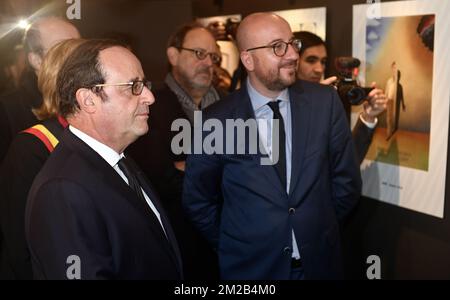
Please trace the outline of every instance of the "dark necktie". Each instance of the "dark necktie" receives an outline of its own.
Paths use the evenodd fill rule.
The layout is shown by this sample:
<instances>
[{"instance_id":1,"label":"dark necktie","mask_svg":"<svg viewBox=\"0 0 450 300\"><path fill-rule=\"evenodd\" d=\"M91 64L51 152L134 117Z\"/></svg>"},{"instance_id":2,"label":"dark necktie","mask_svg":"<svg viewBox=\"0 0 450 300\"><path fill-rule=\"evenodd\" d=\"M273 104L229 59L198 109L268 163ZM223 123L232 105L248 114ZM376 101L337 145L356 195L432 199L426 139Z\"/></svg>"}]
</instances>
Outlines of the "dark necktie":
<instances>
[{"instance_id":1,"label":"dark necktie","mask_svg":"<svg viewBox=\"0 0 450 300\"><path fill-rule=\"evenodd\" d=\"M279 153L279 157L278 162L274 165L277 171L284 189L286 189L286 146L285 142L286 142L285 130L284 121L282 116L280 112L279 106L280 100L276 101L268 102L268 106L272 109L273 113L273 120L279 120L278 130L275 129L275 126L272 126L272 141L275 135L278 135L279 139L279 143L278 147ZM274 151L274 146L272 142L272 154Z\"/></svg>"},{"instance_id":2,"label":"dark necktie","mask_svg":"<svg viewBox=\"0 0 450 300\"><path fill-rule=\"evenodd\" d=\"M136 172L134 168L130 162L126 157L123 157L119 160L118 165L120 169L128 179L128 183L131 189L137 194L138 198L142 200L147 205L148 205L146 200L143 194L141 187L137 178Z\"/></svg>"}]
</instances>

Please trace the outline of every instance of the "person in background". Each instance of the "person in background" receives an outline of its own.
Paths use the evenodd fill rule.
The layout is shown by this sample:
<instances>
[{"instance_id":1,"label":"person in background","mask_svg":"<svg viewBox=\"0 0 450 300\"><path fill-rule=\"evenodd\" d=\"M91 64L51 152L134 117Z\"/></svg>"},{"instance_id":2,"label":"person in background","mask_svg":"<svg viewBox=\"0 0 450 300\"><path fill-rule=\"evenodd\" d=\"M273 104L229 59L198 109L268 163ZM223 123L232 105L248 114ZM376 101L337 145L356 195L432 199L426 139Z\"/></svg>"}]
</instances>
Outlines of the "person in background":
<instances>
[{"instance_id":1,"label":"person in background","mask_svg":"<svg viewBox=\"0 0 450 300\"><path fill-rule=\"evenodd\" d=\"M71 54L74 49L85 41L81 39L69 39L57 44L50 49L43 61L38 74L38 88L42 94L43 100L41 107L32 111L40 123L21 132L14 138L0 167L0 190L2 194L0 201L0 231L3 239L0 261L0 279L32 279L32 271L30 258L25 239L24 220L25 208L27 196L34 179L60 140L67 122L57 114L59 101L57 93L56 80L58 72L66 58Z\"/></svg>"},{"instance_id":2,"label":"person in background","mask_svg":"<svg viewBox=\"0 0 450 300\"><path fill-rule=\"evenodd\" d=\"M171 220L180 245L186 279L210 280L218 277L217 257L207 242L196 230L187 218L182 208L181 200L186 154L173 154L171 146L172 138L179 133L171 130L172 123L176 120L187 120L193 127L194 119L194 112L199 111L220 100L222 95L213 87L214 67L220 60L220 51L212 33L199 23L191 22L180 26L169 38L166 52L169 64L169 72L166 77L164 86L154 92L156 100L150 111L152 116L149 120L150 130L129 147L128 152L143 170L154 185L161 198Z\"/></svg>"},{"instance_id":3,"label":"person in background","mask_svg":"<svg viewBox=\"0 0 450 300\"><path fill-rule=\"evenodd\" d=\"M39 72L43 59L50 48L59 42L66 39L79 38L80 34L75 26L65 20L55 17L45 17L37 19L25 33L24 44L27 66L21 77L19 87L10 92L5 94L0 97L0 162L2 161L13 138L21 131L31 126L35 125L38 121L31 109L38 108L42 105L42 96L37 87L37 73Z\"/></svg>"}]
</instances>

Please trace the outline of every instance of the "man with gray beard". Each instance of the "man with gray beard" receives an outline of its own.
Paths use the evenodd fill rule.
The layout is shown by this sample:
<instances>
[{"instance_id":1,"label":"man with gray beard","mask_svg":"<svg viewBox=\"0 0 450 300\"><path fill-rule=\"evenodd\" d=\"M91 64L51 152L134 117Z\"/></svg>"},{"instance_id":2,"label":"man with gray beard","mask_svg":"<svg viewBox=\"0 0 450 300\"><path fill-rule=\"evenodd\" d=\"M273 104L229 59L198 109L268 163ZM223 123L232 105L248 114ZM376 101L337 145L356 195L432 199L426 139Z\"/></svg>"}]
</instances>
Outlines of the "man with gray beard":
<instances>
[{"instance_id":1,"label":"man with gray beard","mask_svg":"<svg viewBox=\"0 0 450 300\"><path fill-rule=\"evenodd\" d=\"M220 51L213 34L198 22L184 24L175 31L169 39L166 52L169 64L169 72L166 77L164 86L154 92L156 101L151 110L152 117L148 121L150 130L128 148L128 152L141 167L160 195L174 227L175 233L179 242L183 258L185 279L214 279L217 272L215 255L207 243L194 229L184 215L181 205L181 196L186 154L177 155L172 152L171 145L172 138L177 135L177 131L171 132L172 121L179 119L187 119L193 126L194 120L194 112L203 109L220 100L220 95L212 85L213 75L213 66L221 60Z\"/></svg>"}]
</instances>

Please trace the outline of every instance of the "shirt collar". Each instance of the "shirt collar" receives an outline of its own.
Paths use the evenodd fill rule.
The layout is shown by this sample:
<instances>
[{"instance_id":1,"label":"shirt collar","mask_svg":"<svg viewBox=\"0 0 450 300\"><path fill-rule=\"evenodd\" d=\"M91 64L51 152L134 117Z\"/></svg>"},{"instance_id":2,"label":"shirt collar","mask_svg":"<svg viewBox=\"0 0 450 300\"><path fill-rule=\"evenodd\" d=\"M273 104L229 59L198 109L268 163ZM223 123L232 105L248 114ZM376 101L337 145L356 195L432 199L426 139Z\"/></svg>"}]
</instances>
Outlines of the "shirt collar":
<instances>
[{"instance_id":1,"label":"shirt collar","mask_svg":"<svg viewBox=\"0 0 450 300\"><path fill-rule=\"evenodd\" d=\"M249 78L247 78L247 88L248 92L254 111L257 111L269 102L276 100L280 100L284 102L289 102L289 93L287 88L281 91L279 95L274 99L264 96L257 91L251 84Z\"/></svg>"},{"instance_id":2,"label":"shirt collar","mask_svg":"<svg viewBox=\"0 0 450 300\"><path fill-rule=\"evenodd\" d=\"M76 128L69 124L69 130L84 142L96 152L104 159L113 167L118 163L118 162L124 155L123 153L119 154L116 151L102 143Z\"/></svg>"}]
</instances>

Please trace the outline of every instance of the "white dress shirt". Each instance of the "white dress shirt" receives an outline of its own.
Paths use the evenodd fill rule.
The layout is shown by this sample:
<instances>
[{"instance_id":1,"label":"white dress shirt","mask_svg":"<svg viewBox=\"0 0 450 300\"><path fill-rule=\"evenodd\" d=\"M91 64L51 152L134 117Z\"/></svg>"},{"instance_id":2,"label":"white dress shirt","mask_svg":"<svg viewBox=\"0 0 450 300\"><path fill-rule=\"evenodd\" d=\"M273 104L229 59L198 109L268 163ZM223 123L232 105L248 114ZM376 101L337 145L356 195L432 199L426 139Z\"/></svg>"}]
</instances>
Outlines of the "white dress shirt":
<instances>
[{"instance_id":1,"label":"white dress shirt","mask_svg":"<svg viewBox=\"0 0 450 300\"><path fill-rule=\"evenodd\" d=\"M292 127L290 103L288 89L283 90L275 99L268 98L262 95L252 87L249 79L247 79L247 89L255 115L257 120L259 136L270 158L272 159L272 132L273 112L267 104L269 102L279 100L280 112L284 120L286 139L286 146L285 144L286 152L286 191L288 195L289 193L291 176L292 140ZM296 259L300 259L300 255L293 228L292 231L292 257ZM258 120L266 120L263 122Z\"/></svg>"}]
</instances>

